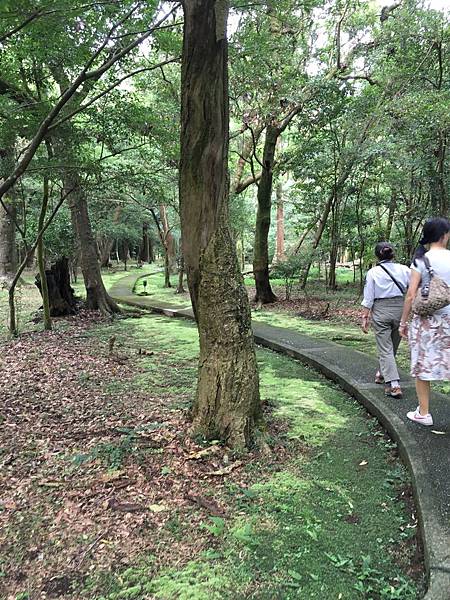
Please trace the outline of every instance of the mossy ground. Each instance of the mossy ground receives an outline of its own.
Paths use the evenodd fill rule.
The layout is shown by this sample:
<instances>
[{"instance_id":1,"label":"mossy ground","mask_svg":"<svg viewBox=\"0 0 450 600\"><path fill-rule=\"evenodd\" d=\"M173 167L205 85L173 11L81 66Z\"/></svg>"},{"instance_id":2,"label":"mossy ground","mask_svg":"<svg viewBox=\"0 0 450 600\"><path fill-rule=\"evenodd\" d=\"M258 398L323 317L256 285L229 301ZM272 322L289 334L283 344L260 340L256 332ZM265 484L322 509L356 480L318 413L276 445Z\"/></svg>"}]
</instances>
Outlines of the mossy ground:
<instances>
[{"instance_id":1,"label":"mossy ground","mask_svg":"<svg viewBox=\"0 0 450 600\"><path fill-rule=\"evenodd\" d=\"M399 497L408 480L405 470L393 452L394 447L356 402L314 372L289 359L266 350L258 350L258 360L261 376L261 390L266 406L270 406L269 421L287 423L282 435L287 454L280 461L244 460L245 483L225 478L225 486L215 489L213 481L208 484L206 493L228 507L227 518L206 516L200 526L204 540L202 551L180 560L178 566L162 564L157 552L121 571L94 573L80 593L80 597L114 600L121 598L206 599L257 599L362 598L406 599L419 597L417 585L408 575L416 525ZM148 316L138 320L129 320L94 331L103 340L114 333L119 348L131 345L158 350L158 360L148 359L143 374L132 382L122 382L115 391L130 385L147 390L162 382L168 410L187 408L194 392L197 351L197 334L194 326L187 321ZM190 530L189 520L177 513L165 523L165 544L177 545L199 535L198 523L195 531Z\"/></svg>"},{"instance_id":2,"label":"mossy ground","mask_svg":"<svg viewBox=\"0 0 450 600\"><path fill-rule=\"evenodd\" d=\"M31 271L25 271L22 278L21 283L17 286L15 295L16 303L16 311L18 323L18 328L20 333L28 333L42 330L41 313L42 300L39 291L34 283L35 272ZM6 290L0 288L0 341L7 339L8 335L9 310L8 307L8 294ZM108 288L116 282L124 277L127 273L121 268L114 270L105 270L102 274L105 285ZM81 298L85 297L85 290L81 273L77 282L71 284L75 291L75 294ZM56 328L64 325L64 319L55 319ZM139 273L139 271L134 267L130 273Z\"/></svg>"},{"instance_id":3,"label":"mossy ground","mask_svg":"<svg viewBox=\"0 0 450 600\"><path fill-rule=\"evenodd\" d=\"M331 340L375 356L376 352L375 340L372 331L365 335L359 327L351 322L346 322L341 316L332 314L325 320L309 319L296 315L293 310L273 309L264 306L260 309L252 309L252 319L257 322L261 322L290 329L316 337ZM164 288L164 281L162 273L155 273L146 278L147 284L146 288L152 299L176 304L189 302L189 294L178 296L172 288ZM341 287L339 291L332 294L334 298L344 296L353 301L356 307L358 306L358 293L355 287ZM407 343L402 343L399 350L399 365L403 368L407 369L409 358ZM343 284L350 277L348 269L341 269L339 274ZM324 297L330 292L326 292L322 282L316 286ZM144 290L142 278L137 285L136 292L140 294ZM273 286L281 286L281 280L271 280ZM246 278L246 285L253 285L253 279ZM310 284L313 288L315 283Z\"/></svg>"},{"instance_id":4,"label":"mossy ground","mask_svg":"<svg viewBox=\"0 0 450 600\"><path fill-rule=\"evenodd\" d=\"M66 460L49 461L51 480L62 486L79 482L70 492L81 499L95 480L108 490L112 481L145 481L147 488L126 487L128 497L138 496L140 505L163 508L163 513L127 513L121 528L111 529L91 552L87 550L97 541L92 516L84 532L77 532L75 556L84 558L84 572L74 576L64 597L77 600L160 599L284 599L406 600L421 597L423 570L418 554L413 506L400 500L409 494L408 476L396 454L395 448L365 411L342 391L311 370L290 359L265 350L257 350L267 427L264 435L273 451L269 457L254 450L248 456L234 457L221 448L221 463L208 460L191 475L190 483L199 485L204 497L226 509L221 517L188 503L180 493L187 461L176 463L179 450L183 456L183 432L170 430L172 415L187 429L187 414L194 395L198 353L196 328L191 322L149 315L93 325L81 334L92 341L103 370L101 379L81 371L77 380L87 407L92 394L92 412L99 397L108 399L103 409L100 401L95 420L101 423L103 410L108 421L120 416L121 427L112 428L112 437L94 431L88 448L71 449L69 471ZM162 426L162 447L141 447L151 423L138 428L139 419L157 409L154 426ZM53 518L40 503L40 521L34 525L35 539L43 539ZM108 341L114 338L118 363L110 377L105 375ZM131 550L128 557L117 558L118 540L130 527L133 543L124 538L122 543ZM228 464L230 459L241 465L234 471L219 477L207 474ZM67 543L44 550L63 562ZM108 285L124 276L123 270L105 278ZM30 598L26 581L16 597ZM17 556L29 556L25 537ZM159 274L152 277L149 292L156 290ZM60 502L64 497L64 486L57 489ZM324 333L328 323L319 325L317 334ZM120 376L122 355L126 376ZM63 320L56 325L63 332ZM154 487L148 477L155 477Z\"/></svg>"},{"instance_id":5,"label":"mossy ground","mask_svg":"<svg viewBox=\"0 0 450 600\"><path fill-rule=\"evenodd\" d=\"M273 307L252 308L252 319L256 322L260 322L297 331L301 333L328 340L350 347L373 356L377 355L375 340L373 332L364 334L353 318L344 318L340 313L333 314L332 310L326 319L309 319L296 314L295 307L280 305ZM344 299L347 305L354 305L354 313L359 310L360 299L357 284L353 284L353 275L349 269L338 269L338 276L339 290L335 292L326 291L323 281L312 281L309 286L324 303L329 301L339 307L340 300ZM189 303L189 294L176 295L172 288L164 288L163 274L157 273L147 277L147 289L153 299L175 304L184 304ZM410 358L408 345L403 339L398 350L397 360L399 367L405 371L409 372ZM450 393L450 383L442 382L433 386L433 388L444 393ZM271 283L281 297L284 293L282 280L272 279ZM253 279L246 277L245 284L250 287L254 284ZM137 292L143 292L142 279L137 286Z\"/></svg>"}]
</instances>

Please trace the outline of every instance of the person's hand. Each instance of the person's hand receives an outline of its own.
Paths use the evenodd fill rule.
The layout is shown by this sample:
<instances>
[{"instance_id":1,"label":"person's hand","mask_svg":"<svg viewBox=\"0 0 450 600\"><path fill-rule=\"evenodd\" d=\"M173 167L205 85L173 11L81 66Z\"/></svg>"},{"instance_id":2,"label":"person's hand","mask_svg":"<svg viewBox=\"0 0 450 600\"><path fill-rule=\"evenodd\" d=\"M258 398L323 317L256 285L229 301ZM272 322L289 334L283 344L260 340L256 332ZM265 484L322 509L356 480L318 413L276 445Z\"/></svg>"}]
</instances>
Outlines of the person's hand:
<instances>
[{"instance_id":1,"label":"person's hand","mask_svg":"<svg viewBox=\"0 0 450 600\"><path fill-rule=\"evenodd\" d=\"M369 329L369 315L363 315L361 319L361 328L364 333L367 334Z\"/></svg>"},{"instance_id":2,"label":"person's hand","mask_svg":"<svg viewBox=\"0 0 450 600\"><path fill-rule=\"evenodd\" d=\"M399 326L399 333L402 338L407 339L408 337L408 323L404 322L401 322Z\"/></svg>"}]
</instances>

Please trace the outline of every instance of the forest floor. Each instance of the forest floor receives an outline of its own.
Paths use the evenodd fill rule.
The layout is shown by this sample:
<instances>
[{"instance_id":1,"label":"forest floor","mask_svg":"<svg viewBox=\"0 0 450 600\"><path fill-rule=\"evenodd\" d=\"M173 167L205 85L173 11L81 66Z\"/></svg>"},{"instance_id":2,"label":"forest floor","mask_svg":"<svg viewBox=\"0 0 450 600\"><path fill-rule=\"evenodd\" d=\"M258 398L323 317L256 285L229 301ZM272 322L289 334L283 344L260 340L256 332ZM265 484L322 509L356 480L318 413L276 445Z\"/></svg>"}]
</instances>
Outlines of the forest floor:
<instances>
[{"instance_id":1,"label":"forest floor","mask_svg":"<svg viewBox=\"0 0 450 600\"><path fill-rule=\"evenodd\" d=\"M110 322L88 313L57 322L54 332L32 331L41 325L28 322L27 312L33 305L34 288L22 288L21 322L30 329L18 339L1 343L0 558L0 597L9 600L65 599L69 600L170 599L328 599L357 600L369 597L386 600L419 598L423 587L423 566L409 478L393 444L360 406L337 387L300 363L266 350L257 350L267 426L264 436L272 452L235 455L219 444L188 437L189 407L194 394L198 351L196 330L193 323L149 315L136 315ZM107 277L108 284L125 274L121 272Z\"/></svg>"}]
</instances>

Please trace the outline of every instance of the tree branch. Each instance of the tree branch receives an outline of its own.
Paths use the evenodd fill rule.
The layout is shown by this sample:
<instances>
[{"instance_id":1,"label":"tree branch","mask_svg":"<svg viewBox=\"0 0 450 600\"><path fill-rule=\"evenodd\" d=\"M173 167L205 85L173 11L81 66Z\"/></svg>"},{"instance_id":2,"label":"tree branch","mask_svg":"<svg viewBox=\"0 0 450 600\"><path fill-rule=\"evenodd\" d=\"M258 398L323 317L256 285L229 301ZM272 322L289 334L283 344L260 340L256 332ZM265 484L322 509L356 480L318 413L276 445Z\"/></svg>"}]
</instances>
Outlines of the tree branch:
<instances>
[{"instance_id":1,"label":"tree branch","mask_svg":"<svg viewBox=\"0 0 450 600\"><path fill-rule=\"evenodd\" d=\"M85 104L80 106L58 121L52 124L48 130L49 132L57 128L62 124L81 112L82 112L98 100L106 95L127 79L143 72L154 70L168 64L178 61L179 57L175 58L169 59L157 65L154 65L150 67L144 67L131 72L121 78L102 91Z\"/></svg>"},{"instance_id":2,"label":"tree branch","mask_svg":"<svg viewBox=\"0 0 450 600\"><path fill-rule=\"evenodd\" d=\"M90 79L99 79L107 70L148 37L153 31L179 7L178 3L174 8L161 18L154 27L150 29L147 33L130 43L120 52L113 56L100 67L93 71L87 71L106 46L111 36L117 28L127 18L127 16L111 28L106 38L99 48L87 62L82 70L70 86L63 92L58 101L50 111L47 116L41 123L35 135L29 145L26 151L11 175L4 180L0 185L0 199L14 185L18 178L23 175L48 131L49 128L64 107L74 95L80 86L86 81ZM127 15L131 15L130 11Z\"/></svg>"}]
</instances>

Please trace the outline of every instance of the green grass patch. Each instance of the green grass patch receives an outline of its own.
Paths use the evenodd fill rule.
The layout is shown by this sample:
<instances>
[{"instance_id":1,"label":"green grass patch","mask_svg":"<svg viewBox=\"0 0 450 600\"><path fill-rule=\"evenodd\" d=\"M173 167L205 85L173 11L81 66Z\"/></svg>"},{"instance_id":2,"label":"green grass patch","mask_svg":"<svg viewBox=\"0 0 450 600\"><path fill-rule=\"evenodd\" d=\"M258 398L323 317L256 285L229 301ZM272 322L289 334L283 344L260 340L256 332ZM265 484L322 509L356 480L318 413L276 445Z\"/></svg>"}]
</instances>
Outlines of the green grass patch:
<instances>
[{"instance_id":1,"label":"green grass patch","mask_svg":"<svg viewBox=\"0 0 450 600\"><path fill-rule=\"evenodd\" d=\"M279 311L263 309L252 311L252 319L256 322L260 322L293 330L306 335L333 341L376 357L376 347L373 333L364 334L359 327L348 323L329 320L319 321L302 318L280 310ZM164 277L162 273L157 273L146 278L148 283L147 290L152 300L171 303L175 305L185 305L189 300L188 295L177 295L172 288L164 288ZM402 342L399 351L398 358L399 366L405 370L409 370L409 352L407 344ZM344 288L337 293L354 295L356 304L357 299L355 290ZM138 284L136 291L138 294L142 286L142 279ZM252 285L253 278L247 278L245 284ZM349 269L341 269L344 275L349 276ZM271 281L276 284L276 280ZM281 279L278 284L282 284Z\"/></svg>"},{"instance_id":2,"label":"green grass patch","mask_svg":"<svg viewBox=\"0 0 450 600\"><path fill-rule=\"evenodd\" d=\"M283 437L288 453L280 462L249 461L245 468L248 484L230 481L216 489L211 481L210 494L228 507L228 517L206 517L194 533L205 540L207 550L191 550L180 565L172 566L159 560L157 551L123 570L93 573L80 591L80 598L106 600L159 598L168 600L253 599L305 600L330 598L389 600L419 598L418 586L406 575L407 560L400 565L395 557L401 544L415 533L404 505L397 500L400 487L410 482L401 462L392 455L393 443L386 439L376 424L357 403L314 371L288 358L266 350L258 350L262 397L273 409L270 419L289 423ZM196 327L188 321L147 315L141 319L128 319L97 328L94 333L102 340L115 333L119 349L144 347L155 352L154 356L142 358L145 374L128 385L143 387L163 383L162 392L176 402L183 389L191 400L195 389L196 362L198 351ZM181 538L186 542L193 533L189 519L174 512L164 528L165 543L177 544Z\"/></svg>"},{"instance_id":3,"label":"green grass patch","mask_svg":"<svg viewBox=\"0 0 450 600\"><path fill-rule=\"evenodd\" d=\"M18 327L20 333L36 331L40 329L40 323L35 323L31 320L38 310L42 303L40 294L32 279L27 277L22 284L19 284L16 288L15 300L16 304L16 315ZM9 336L9 331L8 327L9 321L8 291L0 288L0 341L6 340Z\"/></svg>"}]
</instances>

